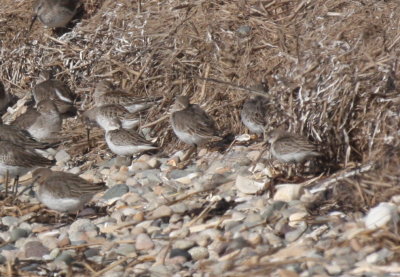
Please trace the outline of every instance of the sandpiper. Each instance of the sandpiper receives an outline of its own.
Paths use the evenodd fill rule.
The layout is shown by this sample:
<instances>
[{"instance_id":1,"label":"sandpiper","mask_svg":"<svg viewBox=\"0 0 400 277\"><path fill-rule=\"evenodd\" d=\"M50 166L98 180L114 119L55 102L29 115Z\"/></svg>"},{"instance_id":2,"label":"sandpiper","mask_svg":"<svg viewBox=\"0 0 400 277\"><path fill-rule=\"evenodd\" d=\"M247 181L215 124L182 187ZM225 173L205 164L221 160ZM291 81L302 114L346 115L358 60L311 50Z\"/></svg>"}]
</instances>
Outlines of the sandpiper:
<instances>
[{"instance_id":1,"label":"sandpiper","mask_svg":"<svg viewBox=\"0 0 400 277\"><path fill-rule=\"evenodd\" d=\"M250 132L254 133L258 135L263 135L264 131L267 124L267 111L268 99L260 95L250 97L248 100L245 101L241 113L241 120L246 127L250 130ZM265 87L261 85L256 87L261 92L265 92Z\"/></svg>"},{"instance_id":2,"label":"sandpiper","mask_svg":"<svg viewBox=\"0 0 400 277\"><path fill-rule=\"evenodd\" d=\"M74 106L75 95L72 92L67 85L60 81L52 78L52 72L45 70L40 73L38 82L32 91L33 96L36 103L38 103L44 100L52 100L55 104L61 114L75 115L76 109Z\"/></svg>"},{"instance_id":3,"label":"sandpiper","mask_svg":"<svg viewBox=\"0 0 400 277\"><path fill-rule=\"evenodd\" d=\"M172 127L175 133L179 139L188 144L196 147L205 143L212 139L220 139L216 125L213 119L202 109L198 105L194 104L190 104L188 96L178 96L175 101L175 111L172 113L170 118Z\"/></svg>"},{"instance_id":4,"label":"sandpiper","mask_svg":"<svg viewBox=\"0 0 400 277\"><path fill-rule=\"evenodd\" d=\"M34 11L34 15L31 22L29 29L31 29L37 17L45 25L51 28L56 28L65 27L72 19L75 15L77 11L79 4L79 0L39 0L35 2L33 7Z\"/></svg>"},{"instance_id":5,"label":"sandpiper","mask_svg":"<svg viewBox=\"0 0 400 277\"><path fill-rule=\"evenodd\" d=\"M39 201L49 208L60 212L73 213L82 209L86 203L90 201L95 194L106 189L107 188L104 183L92 183L74 174L66 172L57 171L53 171L47 168L37 168L32 173L33 184L38 186L36 194Z\"/></svg>"},{"instance_id":6,"label":"sandpiper","mask_svg":"<svg viewBox=\"0 0 400 277\"><path fill-rule=\"evenodd\" d=\"M62 124L62 120L57 108L54 103L50 100L45 100L38 103L36 109L28 109L27 112L19 116L15 120L12 124L16 126L29 132L32 137L39 141L48 140L53 141L57 136L61 129Z\"/></svg>"},{"instance_id":7,"label":"sandpiper","mask_svg":"<svg viewBox=\"0 0 400 277\"><path fill-rule=\"evenodd\" d=\"M11 125L7 125L2 123L0 117L0 141L8 141L28 149L46 149L52 146L51 144L36 141L27 131L19 128L19 127Z\"/></svg>"},{"instance_id":8,"label":"sandpiper","mask_svg":"<svg viewBox=\"0 0 400 277\"><path fill-rule=\"evenodd\" d=\"M130 113L127 109L120 105L112 104L108 104L110 105L105 105L97 107L94 107L84 112L82 116L86 121L86 123L90 123L95 122L102 128L106 131L115 128L113 121L117 120L121 122L123 129L130 129L135 127L139 124L140 120L139 115Z\"/></svg>"},{"instance_id":9,"label":"sandpiper","mask_svg":"<svg viewBox=\"0 0 400 277\"><path fill-rule=\"evenodd\" d=\"M13 143L9 141L0 141L0 175L5 176L8 174L8 176L16 178L18 181L18 177L24 175L29 171L37 167L41 167L50 166L54 164L54 162L40 155L33 150L25 148L19 145Z\"/></svg>"},{"instance_id":10,"label":"sandpiper","mask_svg":"<svg viewBox=\"0 0 400 277\"><path fill-rule=\"evenodd\" d=\"M301 163L314 157L323 155L319 152L318 153L316 146L312 144L305 138L296 134L286 132L281 129L277 129L268 134L268 140L271 144L271 154L278 160L282 162L289 163Z\"/></svg>"},{"instance_id":11,"label":"sandpiper","mask_svg":"<svg viewBox=\"0 0 400 277\"><path fill-rule=\"evenodd\" d=\"M119 121L112 121L110 128L106 131L105 138L106 142L111 151L116 154L122 156L131 156L138 153L150 150L157 149L155 145L147 140L135 131L131 130L126 130L122 128Z\"/></svg>"},{"instance_id":12,"label":"sandpiper","mask_svg":"<svg viewBox=\"0 0 400 277\"><path fill-rule=\"evenodd\" d=\"M0 115L2 115L5 111L6 113L7 108L9 105L11 100L11 96L7 93L6 92L3 84L0 80Z\"/></svg>"},{"instance_id":13,"label":"sandpiper","mask_svg":"<svg viewBox=\"0 0 400 277\"><path fill-rule=\"evenodd\" d=\"M159 101L162 97L144 98L136 98L131 94L119 89L115 89L111 82L106 80L102 80L96 85L95 90L93 96L96 106L101 106L109 104L118 104L122 106L132 113L138 112L146 109L150 107Z\"/></svg>"}]
</instances>

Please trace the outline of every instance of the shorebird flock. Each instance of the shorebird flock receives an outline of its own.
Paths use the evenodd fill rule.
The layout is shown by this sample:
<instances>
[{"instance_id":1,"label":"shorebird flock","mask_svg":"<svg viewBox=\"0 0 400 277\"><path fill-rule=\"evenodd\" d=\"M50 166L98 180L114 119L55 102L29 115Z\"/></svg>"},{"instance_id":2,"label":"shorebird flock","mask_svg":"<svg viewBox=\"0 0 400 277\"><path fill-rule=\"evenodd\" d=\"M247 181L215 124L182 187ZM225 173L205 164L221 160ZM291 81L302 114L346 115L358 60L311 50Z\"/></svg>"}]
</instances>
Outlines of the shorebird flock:
<instances>
[{"instance_id":1,"label":"shorebird flock","mask_svg":"<svg viewBox=\"0 0 400 277\"><path fill-rule=\"evenodd\" d=\"M74 174L48 169L55 163L39 153L58 144L55 139L61 130L63 119L71 116L80 118L90 126L97 125L105 131L105 141L112 152L118 155L131 157L145 151L158 150L158 146L140 134L140 117L147 110L160 102L163 97L143 98L134 97L134 94L114 87L112 82L104 80L98 82L94 90L92 108L83 112L78 112L74 104L76 97L66 84L53 78L49 71L43 71L40 75L39 81L32 90L32 97L35 104L9 124L0 123L0 173L7 181L9 177L14 178L13 192L15 192L19 177L32 170L32 184L36 185L36 197L48 208L62 212L75 212L91 199L94 194L105 189L104 183L96 184L87 181ZM258 94L244 103L241 113L241 121L252 133L261 136L271 144L270 151L273 157L284 163L301 163L320 155L316 147L304 137L279 129L265 135L267 124L268 99ZM188 96L182 95L176 97L170 116L171 126L178 139L191 146L189 153L208 142L221 139L221 135L214 120L198 104L191 104ZM30 29L37 18L45 25L51 28L65 27L74 17L80 4L77 0L39 0L34 6L34 15ZM0 81L0 111L2 115L11 104L13 96L6 92Z\"/></svg>"}]
</instances>

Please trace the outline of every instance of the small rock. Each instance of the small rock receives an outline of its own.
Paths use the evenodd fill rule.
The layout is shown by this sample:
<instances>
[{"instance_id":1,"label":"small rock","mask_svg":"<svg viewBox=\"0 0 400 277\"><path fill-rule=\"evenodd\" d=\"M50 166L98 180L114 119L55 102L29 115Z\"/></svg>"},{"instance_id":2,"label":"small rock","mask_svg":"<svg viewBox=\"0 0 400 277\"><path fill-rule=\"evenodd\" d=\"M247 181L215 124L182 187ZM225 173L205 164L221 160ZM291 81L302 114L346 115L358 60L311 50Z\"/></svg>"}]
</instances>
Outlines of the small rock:
<instances>
[{"instance_id":1,"label":"small rock","mask_svg":"<svg viewBox=\"0 0 400 277\"><path fill-rule=\"evenodd\" d=\"M295 230L285 233L285 240L289 242L292 242L296 240L302 235L304 234L307 229L307 224L303 221L301 222L300 222Z\"/></svg>"},{"instance_id":2,"label":"small rock","mask_svg":"<svg viewBox=\"0 0 400 277\"><path fill-rule=\"evenodd\" d=\"M173 248L170 253L169 259L170 258L180 257L184 257L186 261L190 261L192 258L191 254L187 251L185 249Z\"/></svg>"},{"instance_id":3,"label":"small rock","mask_svg":"<svg viewBox=\"0 0 400 277\"><path fill-rule=\"evenodd\" d=\"M133 187L139 185L139 184L138 180L134 177L130 177L125 181L127 182L125 182L127 186L131 186Z\"/></svg>"},{"instance_id":4,"label":"small rock","mask_svg":"<svg viewBox=\"0 0 400 277\"><path fill-rule=\"evenodd\" d=\"M86 258L90 258L96 256L100 254L100 249L98 248L91 248L87 249L85 252L84 250L84 254Z\"/></svg>"},{"instance_id":5,"label":"small rock","mask_svg":"<svg viewBox=\"0 0 400 277\"><path fill-rule=\"evenodd\" d=\"M149 169L151 168L148 163L147 163L143 161L137 161L133 163L132 164L129 168L129 171L132 172L137 172Z\"/></svg>"},{"instance_id":6,"label":"small rock","mask_svg":"<svg viewBox=\"0 0 400 277\"><path fill-rule=\"evenodd\" d=\"M15 226L17 226L18 225L20 221L21 220L16 217L12 216L4 216L6 217L2 217L1 222L2 220L2 224L10 227Z\"/></svg>"},{"instance_id":7,"label":"small rock","mask_svg":"<svg viewBox=\"0 0 400 277\"><path fill-rule=\"evenodd\" d=\"M170 207L163 205L154 210L151 214L150 218L155 219L165 217L170 217L172 214L172 209Z\"/></svg>"},{"instance_id":8,"label":"small rock","mask_svg":"<svg viewBox=\"0 0 400 277\"><path fill-rule=\"evenodd\" d=\"M151 156L147 154L144 154L140 156L137 160L138 161L143 162L147 162L152 158Z\"/></svg>"},{"instance_id":9,"label":"small rock","mask_svg":"<svg viewBox=\"0 0 400 277\"><path fill-rule=\"evenodd\" d=\"M193 259L194 260L196 261L208 258L209 257L209 253L207 248L199 246L197 247L195 247L189 250L189 253Z\"/></svg>"},{"instance_id":10,"label":"small rock","mask_svg":"<svg viewBox=\"0 0 400 277\"><path fill-rule=\"evenodd\" d=\"M129 187L127 185L123 184L119 184L119 185L114 186L106 191L102 198L106 200L110 200L115 198L119 198L125 194L129 191Z\"/></svg>"},{"instance_id":11,"label":"small rock","mask_svg":"<svg viewBox=\"0 0 400 277\"><path fill-rule=\"evenodd\" d=\"M276 201L282 201L289 202L293 200L297 200L299 199L301 194L302 188L300 185L294 184L283 184L281 185L277 185L276 188L277 190L273 198Z\"/></svg>"},{"instance_id":12,"label":"small rock","mask_svg":"<svg viewBox=\"0 0 400 277\"><path fill-rule=\"evenodd\" d=\"M81 173L81 169L78 167L74 167L70 169L69 172L73 174L79 175Z\"/></svg>"},{"instance_id":13,"label":"small rock","mask_svg":"<svg viewBox=\"0 0 400 277\"><path fill-rule=\"evenodd\" d=\"M370 264L381 264L385 263L385 261L389 260L393 257L394 253L394 252L386 248L382 248L382 249L376 252L371 254L366 257L366 261Z\"/></svg>"},{"instance_id":14,"label":"small rock","mask_svg":"<svg viewBox=\"0 0 400 277\"><path fill-rule=\"evenodd\" d=\"M181 249L186 250L192 248L195 244L195 242L194 241L181 239L182 240L176 240L173 245L173 248Z\"/></svg>"},{"instance_id":15,"label":"small rock","mask_svg":"<svg viewBox=\"0 0 400 277\"><path fill-rule=\"evenodd\" d=\"M170 207L172 210L174 214L184 214L188 209L187 205L184 203L180 202L170 206Z\"/></svg>"},{"instance_id":16,"label":"small rock","mask_svg":"<svg viewBox=\"0 0 400 277\"><path fill-rule=\"evenodd\" d=\"M238 175L236 179L235 185L238 190L243 193L248 194L254 194L264 188L264 182L257 182L253 180L248 177L240 175Z\"/></svg>"},{"instance_id":17,"label":"small rock","mask_svg":"<svg viewBox=\"0 0 400 277\"><path fill-rule=\"evenodd\" d=\"M69 238L72 244L81 244L91 240L91 239L95 238L98 234L98 229L96 225L91 221L88 219L79 219L72 223L68 231Z\"/></svg>"},{"instance_id":18,"label":"small rock","mask_svg":"<svg viewBox=\"0 0 400 277\"><path fill-rule=\"evenodd\" d=\"M153 242L147 234L142 233L137 236L135 245L136 249L140 251L141 250L148 250L154 248L154 244Z\"/></svg>"},{"instance_id":19,"label":"small rock","mask_svg":"<svg viewBox=\"0 0 400 277\"><path fill-rule=\"evenodd\" d=\"M132 255L133 252L134 254L136 250L134 245L130 244L121 244L123 245L119 245L114 251L118 254L126 256L128 255Z\"/></svg>"},{"instance_id":20,"label":"small rock","mask_svg":"<svg viewBox=\"0 0 400 277\"><path fill-rule=\"evenodd\" d=\"M63 149L59 151L58 151L55 156L55 158L57 162L57 164L64 164L70 160L71 158L71 156Z\"/></svg>"},{"instance_id":21,"label":"small rock","mask_svg":"<svg viewBox=\"0 0 400 277\"><path fill-rule=\"evenodd\" d=\"M327 270L328 274L332 276L336 276L340 274L341 274L342 270L341 266L335 263L333 263L329 265L325 265L325 269Z\"/></svg>"},{"instance_id":22,"label":"small rock","mask_svg":"<svg viewBox=\"0 0 400 277\"><path fill-rule=\"evenodd\" d=\"M69 264L71 264L74 260L72 255L70 251L65 251L61 253L55 260L55 262L62 262L68 265Z\"/></svg>"},{"instance_id":23,"label":"small rock","mask_svg":"<svg viewBox=\"0 0 400 277\"><path fill-rule=\"evenodd\" d=\"M10 241L13 242L14 242L20 239L21 238L25 238L29 236L29 230L24 229L20 228L16 228L12 230L10 234Z\"/></svg>"},{"instance_id":24,"label":"small rock","mask_svg":"<svg viewBox=\"0 0 400 277\"><path fill-rule=\"evenodd\" d=\"M295 227L300 224L300 223L304 221L304 220L308 215L309 214L305 211L302 211L294 213L289 216L289 226L294 227Z\"/></svg>"},{"instance_id":25,"label":"small rock","mask_svg":"<svg viewBox=\"0 0 400 277\"><path fill-rule=\"evenodd\" d=\"M399 218L397 211L396 205L395 205L391 203L383 202L384 203L380 203L377 207L372 208L364 219L365 224L368 229L376 229L386 225L387 224L391 222L397 225Z\"/></svg>"},{"instance_id":26,"label":"small rock","mask_svg":"<svg viewBox=\"0 0 400 277\"><path fill-rule=\"evenodd\" d=\"M149 168L158 168L161 164L161 163L157 158L153 157L146 163L151 167Z\"/></svg>"},{"instance_id":27,"label":"small rock","mask_svg":"<svg viewBox=\"0 0 400 277\"><path fill-rule=\"evenodd\" d=\"M200 174L199 172L195 172L191 173L183 177L182 177L174 180L182 184L188 185L192 183L192 180L201 175Z\"/></svg>"},{"instance_id":28,"label":"small rock","mask_svg":"<svg viewBox=\"0 0 400 277\"><path fill-rule=\"evenodd\" d=\"M25 257L28 258L34 257L38 258L42 258L44 255L48 255L50 253L49 249L48 249L42 245L42 243L38 241L29 241L31 242L27 242L24 246L25 252Z\"/></svg>"}]
</instances>

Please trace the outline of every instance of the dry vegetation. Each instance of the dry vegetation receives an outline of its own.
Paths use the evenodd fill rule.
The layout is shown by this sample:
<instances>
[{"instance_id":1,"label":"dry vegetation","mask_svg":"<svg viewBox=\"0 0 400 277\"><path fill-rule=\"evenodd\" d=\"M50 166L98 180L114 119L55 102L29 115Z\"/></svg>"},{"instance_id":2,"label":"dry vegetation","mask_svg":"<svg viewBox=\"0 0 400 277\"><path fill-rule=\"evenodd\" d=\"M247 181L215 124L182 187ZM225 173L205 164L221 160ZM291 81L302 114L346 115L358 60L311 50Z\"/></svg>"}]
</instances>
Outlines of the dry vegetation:
<instances>
[{"instance_id":1,"label":"dry vegetation","mask_svg":"<svg viewBox=\"0 0 400 277\"><path fill-rule=\"evenodd\" d=\"M168 153L181 146L172 134L166 115L175 96L181 94L190 95L193 102L199 103L208 110L225 133L243 133L246 129L240 124L239 113L243 101L251 92L239 89L233 85L249 87L263 80L268 84L270 102L270 129L284 125L309 137L324 146L331 162L339 164L341 168L334 175L336 184L347 189L334 191L333 199L338 199L336 209L343 207L364 210L399 193L399 105L400 101L397 58L400 54L400 7L397 1L362 0L358 1L329 0L303 1L167 1L91 0L84 1L84 11L71 30L60 36L36 22L31 33L27 33L31 15L32 1L3 0L0 12L0 77L9 91L21 97L28 96L40 69L56 66L59 71L57 77L67 82L81 98L78 104L81 110L89 108L94 85L101 78L111 79L121 87L139 95L164 95L163 103L152 110L143 123L149 125ZM71 141L78 142L86 136L80 123L70 121L67 130L72 136ZM203 78L220 80L227 83L211 81ZM92 149L93 157L99 149Z\"/></svg>"}]
</instances>

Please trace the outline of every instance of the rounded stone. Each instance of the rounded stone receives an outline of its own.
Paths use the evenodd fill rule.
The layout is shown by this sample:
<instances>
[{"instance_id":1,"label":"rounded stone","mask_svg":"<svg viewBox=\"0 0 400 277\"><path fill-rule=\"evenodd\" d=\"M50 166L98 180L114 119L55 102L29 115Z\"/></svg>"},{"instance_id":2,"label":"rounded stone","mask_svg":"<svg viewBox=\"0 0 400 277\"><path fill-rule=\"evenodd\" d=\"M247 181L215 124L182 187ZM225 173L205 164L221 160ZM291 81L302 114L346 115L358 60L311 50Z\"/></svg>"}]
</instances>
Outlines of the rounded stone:
<instances>
[{"instance_id":1,"label":"rounded stone","mask_svg":"<svg viewBox=\"0 0 400 277\"><path fill-rule=\"evenodd\" d=\"M191 249L188 251L192 258L196 261L208 258L209 257L209 253L207 248L199 246L200 247L195 247Z\"/></svg>"},{"instance_id":2,"label":"rounded stone","mask_svg":"<svg viewBox=\"0 0 400 277\"><path fill-rule=\"evenodd\" d=\"M123 184L119 184L119 185L114 186L106 191L102 198L106 200L109 200L114 198L118 198L122 196L128 192L129 191L129 187L127 185Z\"/></svg>"},{"instance_id":3,"label":"rounded stone","mask_svg":"<svg viewBox=\"0 0 400 277\"><path fill-rule=\"evenodd\" d=\"M51 252L45 247L44 247L42 243L38 241L29 241L31 242L27 242L24 246L25 252L25 257L28 258L34 257L38 258L42 258L45 255L47 255Z\"/></svg>"},{"instance_id":4,"label":"rounded stone","mask_svg":"<svg viewBox=\"0 0 400 277\"><path fill-rule=\"evenodd\" d=\"M153 248L155 246L153 242L149 236L146 234L142 233L137 236L135 246L137 250L149 250Z\"/></svg>"},{"instance_id":5,"label":"rounded stone","mask_svg":"<svg viewBox=\"0 0 400 277\"><path fill-rule=\"evenodd\" d=\"M14 242L21 238L25 238L28 237L30 232L28 230L19 228L16 228L10 232L10 241L13 242Z\"/></svg>"}]
</instances>

